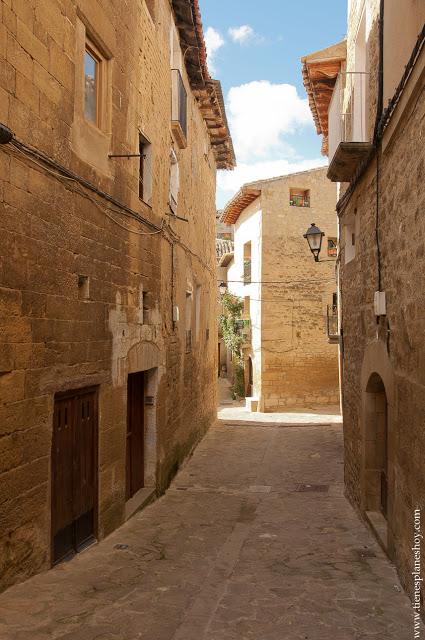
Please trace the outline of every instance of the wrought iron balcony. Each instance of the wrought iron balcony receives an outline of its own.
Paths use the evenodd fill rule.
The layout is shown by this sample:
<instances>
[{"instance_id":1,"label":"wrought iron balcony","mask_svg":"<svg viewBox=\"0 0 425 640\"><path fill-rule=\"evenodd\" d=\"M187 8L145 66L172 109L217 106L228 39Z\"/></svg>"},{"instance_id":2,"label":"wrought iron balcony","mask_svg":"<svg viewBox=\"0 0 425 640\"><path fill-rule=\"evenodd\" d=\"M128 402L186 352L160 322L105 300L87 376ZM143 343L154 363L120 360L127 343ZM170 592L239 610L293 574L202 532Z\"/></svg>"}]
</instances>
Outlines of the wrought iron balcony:
<instances>
[{"instance_id":1,"label":"wrought iron balcony","mask_svg":"<svg viewBox=\"0 0 425 640\"><path fill-rule=\"evenodd\" d=\"M328 338L330 343L334 344L339 342L338 312L338 306L333 304L327 306L327 332Z\"/></svg>"},{"instance_id":2,"label":"wrought iron balcony","mask_svg":"<svg viewBox=\"0 0 425 640\"><path fill-rule=\"evenodd\" d=\"M172 89L172 120L171 124L173 133L180 148L182 149L187 147L187 94L180 71L177 69L171 69Z\"/></svg>"},{"instance_id":3,"label":"wrought iron balcony","mask_svg":"<svg viewBox=\"0 0 425 640\"><path fill-rule=\"evenodd\" d=\"M367 87L369 74L362 72L341 72L336 81L328 113L329 139L329 168L327 176L333 182L350 182L358 166L371 150L372 144L368 128L367 97Z\"/></svg>"}]
</instances>

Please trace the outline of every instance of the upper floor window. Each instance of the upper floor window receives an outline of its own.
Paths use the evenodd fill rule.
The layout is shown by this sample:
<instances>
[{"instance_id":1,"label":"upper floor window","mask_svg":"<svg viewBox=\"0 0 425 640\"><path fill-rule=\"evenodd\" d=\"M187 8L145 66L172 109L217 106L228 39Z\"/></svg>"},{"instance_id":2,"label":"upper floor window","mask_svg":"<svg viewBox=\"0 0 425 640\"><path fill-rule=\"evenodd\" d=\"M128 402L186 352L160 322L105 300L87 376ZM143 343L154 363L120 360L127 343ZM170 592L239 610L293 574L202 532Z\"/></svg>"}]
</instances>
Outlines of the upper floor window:
<instances>
[{"instance_id":1,"label":"upper floor window","mask_svg":"<svg viewBox=\"0 0 425 640\"><path fill-rule=\"evenodd\" d=\"M310 191L302 189L295 188L291 188L290 193L289 202L290 206L306 207L310 207Z\"/></svg>"},{"instance_id":2,"label":"upper floor window","mask_svg":"<svg viewBox=\"0 0 425 640\"><path fill-rule=\"evenodd\" d=\"M328 237L327 244L327 252L329 257L336 257L337 255L337 238L335 237Z\"/></svg>"},{"instance_id":3,"label":"upper floor window","mask_svg":"<svg viewBox=\"0 0 425 640\"><path fill-rule=\"evenodd\" d=\"M178 201L180 186L180 176L178 159L174 149L171 149L170 156L170 179L169 200L169 204L171 211L175 214L177 213Z\"/></svg>"},{"instance_id":4,"label":"upper floor window","mask_svg":"<svg viewBox=\"0 0 425 640\"><path fill-rule=\"evenodd\" d=\"M171 126L174 137L180 149L187 148L187 94L183 78L183 59L178 32L173 22L170 31L170 47L171 53L170 58L172 103Z\"/></svg>"},{"instance_id":5,"label":"upper floor window","mask_svg":"<svg viewBox=\"0 0 425 640\"><path fill-rule=\"evenodd\" d=\"M86 119L90 122L99 127L101 126L100 117L100 106L99 104L101 92L101 72L102 58L92 43L86 42L86 47L84 57L84 114Z\"/></svg>"},{"instance_id":6,"label":"upper floor window","mask_svg":"<svg viewBox=\"0 0 425 640\"><path fill-rule=\"evenodd\" d=\"M251 242L247 242L249 243L244 244L243 251L243 267L244 265L243 280L244 284L251 284Z\"/></svg>"},{"instance_id":7,"label":"upper floor window","mask_svg":"<svg viewBox=\"0 0 425 640\"><path fill-rule=\"evenodd\" d=\"M186 291L185 316L185 349L186 353L190 353L192 350L192 317L193 307L192 309L193 301L193 294L191 289Z\"/></svg>"},{"instance_id":8,"label":"upper floor window","mask_svg":"<svg viewBox=\"0 0 425 640\"><path fill-rule=\"evenodd\" d=\"M351 214L343 225L344 252L345 256L345 262L346 264L354 259L356 255L356 240L358 221L358 217Z\"/></svg>"},{"instance_id":9,"label":"upper floor window","mask_svg":"<svg viewBox=\"0 0 425 640\"><path fill-rule=\"evenodd\" d=\"M149 205L151 205L152 197L152 145L143 134L139 133L139 151L140 155L139 166L139 198Z\"/></svg>"},{"instance_id":10,"label":"upper floor window","mask_svg":"<svg viewBox=\"0 0 425 640\"><path fill-rule=\"evenodd\" d=\"M201 300L202 292L201 285L197 285L195 292L195 337L197 341L199 338L201 322Z\"/></svg>"}]
</instances>

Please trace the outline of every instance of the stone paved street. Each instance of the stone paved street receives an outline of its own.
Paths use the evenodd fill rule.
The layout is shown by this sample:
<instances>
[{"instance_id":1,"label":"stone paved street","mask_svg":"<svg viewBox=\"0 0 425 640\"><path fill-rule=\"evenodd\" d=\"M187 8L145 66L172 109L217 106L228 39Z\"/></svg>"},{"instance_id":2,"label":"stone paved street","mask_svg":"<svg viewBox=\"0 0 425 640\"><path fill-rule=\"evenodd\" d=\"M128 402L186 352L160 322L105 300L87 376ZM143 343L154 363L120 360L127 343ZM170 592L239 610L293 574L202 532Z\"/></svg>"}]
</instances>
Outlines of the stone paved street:
<instances>
[{"instance_id":1,"label":"stone paved street","mask_svg":"<svg viewBox=\"0 0 425 640\"><path fill-rule=\"evenodd\" d=\"M413 637L411 609L407 597L402 593L394 570L343 496L342 433L340 425L279 427L273 426L227 426L222 423L211 430L165 496L98 545L73 560L7 591L0 598L0 640L43 640L59 638L74 640L356 640L364 639L407 640Z\"/></svg>"}]
</instances>

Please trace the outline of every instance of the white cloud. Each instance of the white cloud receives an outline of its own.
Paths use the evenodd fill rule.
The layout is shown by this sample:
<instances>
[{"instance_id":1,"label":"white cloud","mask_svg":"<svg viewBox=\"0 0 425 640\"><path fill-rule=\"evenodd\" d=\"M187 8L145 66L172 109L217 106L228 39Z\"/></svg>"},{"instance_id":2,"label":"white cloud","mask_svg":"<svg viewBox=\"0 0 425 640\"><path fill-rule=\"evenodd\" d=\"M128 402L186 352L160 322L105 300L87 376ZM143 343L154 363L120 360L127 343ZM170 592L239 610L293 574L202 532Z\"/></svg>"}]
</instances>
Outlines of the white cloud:
<instances>
[{"instance_id":1,"label":"white cloud","mask_svg":"<svg viewBox=\"0 0 425 640\"><path fill-rule=\"evenodd\" d=\"M303 99L299 97L295 86L288 84L273 84L268 81L254 81L243 85L231 88L228 95L227 108L232 136L238 161L244 163L272 160L279 158L294 156L295 152L282 137L287 134L292 134L307 126L313 125L312 118L307 99Z\"/></svg>"},{"instance_id":2,"label":"white cloud","mask_svg":"<svg viewBox=\"0 0 425 640\"><path fill-rule=\"evenodd\" d=\"M242 26L231 28L230 27L228 31L229 35L233 41L239 43L243 43L250 39L254 36L254 31L251 26L247 25L240 25Z\"/></svg>"},{"instance_id":3,"label":"white cloud","mask_svg":"<svg viewBox=\"0 0 425 640\"><path fill-rule=\"evenodd\" d=\"M215 73L215 57L218 50L225 44L225 40L217 30L212 27L208 27L204 35L207 52L207 57L209 70L211 73Z\"/></svg>"},{"instance_id":4,"label":"white cloud","mask_svg":"<svg viewBox=\"0 0 425 640\"><path fill-rule=\"evenodd\" d=\"M217 183L219 199L218 206L222 207L240 188L245 183L289 174L301 171L305 171L317 167L327 165L327 159L323 157L309 159L297 159L293 160L281 159L260 161L251 163L239 163L234 171L219 171L217 175Z\"/></svg>"}]
</instances>

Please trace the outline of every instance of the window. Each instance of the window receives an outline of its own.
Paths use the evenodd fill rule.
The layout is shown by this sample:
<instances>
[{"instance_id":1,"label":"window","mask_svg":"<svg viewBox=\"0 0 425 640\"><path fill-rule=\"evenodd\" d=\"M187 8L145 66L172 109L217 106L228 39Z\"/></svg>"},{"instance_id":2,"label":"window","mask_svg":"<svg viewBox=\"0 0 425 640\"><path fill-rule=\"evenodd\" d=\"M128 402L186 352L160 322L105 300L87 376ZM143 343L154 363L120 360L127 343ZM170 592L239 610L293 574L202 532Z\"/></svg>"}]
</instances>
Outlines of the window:
<instances>
[{"instance_id":1,"label":"window","mask_svg":"<svg viewBox=\"0 0 425 640\"><path fill-rule=\"evenodd\" d=\"M329 237L327 242L328 244L327 248L327 252L329 257L336 257L337 255L337 238L333 237Z\"/></svg>"},{"instance_id":2,"label":"window","mask_svg":"<svg viewBox=\"0 0 425 640\"><path fill-rule=\"evenodd\" d=\"M251 284L251 242L247 242L249 243L244 244L243 253L243 265L244 269L243 272L243 280L244 284Z\"/></svg>"},{"instance_id":3,"label":"window","mask_svg":"<svg viewBox=\"0 0 425 640\"><path fill-rule=\"evenodd\" d=\"M184 85L183 76L183 60L179 38L176 27L173 22L170 32L170 57L172 102L171 125L172 132L177 143L180 149L187 148L187 93Z\"/></svg>"},{"instance_id":4,"label":"window","mask_svg":"<svg viewBox=\"0 0 425 640\"><path fill-rule=\"evenodd\" d=\"M185 332L185 349L186 353L190 353L192 350L192 306L193 296L192 291L186 291L185 317L185 325L186 329Z\"/></svg>"},{"instance_id":5,"label":"window","mask_svg":"<svg viewBox=\"0 0 425 640\"><path fill-rule=\"evenodd\" d=\"M78 278L78 295L79 299L85 300L89 300L90 285L89 281L89 277L85 275L79 275Z\"/></svg>"},{"instance_id":6,"label":"window","mask_svg":"<svg viewBox=\"0 0 425 640\"><path fill-rule=\"evenodd\" d=\"M100 127L99 101L101 88L100 86L101 72L101 59L99 55L91 44L87 43L84 56L84 114L86 119L93 124Z\"/></svg>"},{"instance_id":7,"label":"window","mask_svg":"<svg viewBox=\"0 0 425 640\"><path fill-rule=\"evenodd\" d=\"M150 322L150 311L149 296L148 292L143 291L142 296L142 302L143 320L143 324L149 324Z\"/></svg>"},{"instance_id":8,"label":"window","mask_svg":"<svg viewBox=\"0 0 425 640\"><path fill-rule=\"evenodd\" d=\"M198 341L199 337L201 318L201 285L197 285L195 295L195 339Z\"/></svg>"},{"instance_id":9,"label":"window","mask_svg":"<svg viewBox=\"0 0 425 640\"><path fill-rule=\"evenodd\" d=\"M302 189L294 188L290 188L289 201L290 206L305 207L310 207L310 191Z\"/></svg>"},{"instance_id":10,"label":"window","mask_svg":"<svg viewBox=\"0 0 425 640\"><path fill-rule=\"evenodd\" d=\"M178 198L179 192L179 168L177 156L174 150L175 149L171 149L170 158L170 184L169 203L171 211L175 214L177 213Z\"/></svg>"},{"instance_id":11,"label":"window","mask_svg":"<svg viewBox=\"0 0 425 640\"><path fill-rule=\"evenodd\" d=\"M244 299L243 318L246 319L250 319L250 298L249 296L245 296Z\"/></svg>"},{"instance_id":12,"label":"window","mask_svg":"<svg viewBox=\"0 0 425 640\"><path fill-rule=\"evenodd\" d=\"M151 205L152 197L152 146L148 140L139 132L139 151L140 155L139 166L139 198L149 205Z\"/></svg>"},{"instance_id":13,"label":"window","mask_svg":"<svg viewBox=\"0 0 425 640\"><path fill-rule=\"evenodd\" d=\"M356 254L356 226L357 220L354 216L350 216L346 223L345 223L343 227L344 233L344 244L345 264L346 264L354 259Z\"/></svg>"}]
</instances>

